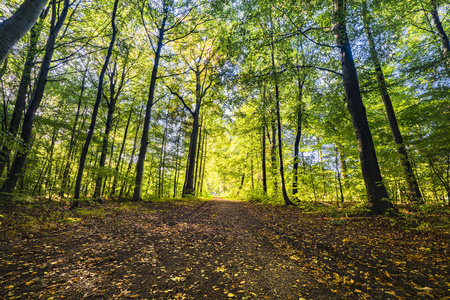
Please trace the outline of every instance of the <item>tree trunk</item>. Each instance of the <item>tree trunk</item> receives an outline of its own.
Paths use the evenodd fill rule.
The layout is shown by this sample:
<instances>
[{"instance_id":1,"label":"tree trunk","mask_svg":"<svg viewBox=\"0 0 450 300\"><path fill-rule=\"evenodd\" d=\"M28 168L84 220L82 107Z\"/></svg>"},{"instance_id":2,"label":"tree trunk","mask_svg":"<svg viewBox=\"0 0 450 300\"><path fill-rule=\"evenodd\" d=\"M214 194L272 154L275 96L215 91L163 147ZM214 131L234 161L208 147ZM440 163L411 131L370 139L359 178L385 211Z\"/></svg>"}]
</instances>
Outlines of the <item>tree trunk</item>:
<instances>
[{"instance_id":1,"label":"tree trunk","mask_svg":"<svg viewBox=\"0 0 450 300\"><path fill-rule=\"evenodd\" d=\"M271 130L272 132L270 148L271 156L271 169L272 177L274 188L274 194L276 198L278 191L277 170L277 164L276 159L277 161L276 154L276 147L277 149L276 140L276 136L277 132L276 129L276 125L272 119Z\"/></svg>"},{"instance_id":2,"label":"tree trunk","mask_svg":"<svg viewBox=\"0 0 450 300\"><path fill-rule=\"evenodd\" d=\"M263 124L262 129L262 150L262 180L263 190L267 195L267 180L266 161L266 131L265 133L266 126L267 125Z\"/></svg>"},{"instance_id":3,"label":"tree trunk","mask_svg":"<svg viewBox=\"0 0 450 300\"><path fill-rule=\"evenodd\" d=\"M334 19L335 17L334 31L339 49L341 59L344 89L346 94L347 108L351 116L358 147L362 173L368 197L368 207L372 214L383 214L395 208L389 200L389 196L382 179L372 137L367 119L366 111L362 101L356 69L352 55L351 47L349 41L346 30L346 17L345 0L334 0Z\"/></svg>"},{"instance_id":4,"label":"tree trunk","mask_svg":"<svg viewBox=\"0 0 450 300\"><path fill-rule=\"evenodd\" d=\"M165 122L163 135L161 145L160 157L160 161L158 169L158 198L162 198L163 197L164 177L164 172L165 156L165 152L166 138L168 126L169 112L169 110L167 110Z\"/></svg>"},{"instance_id":5,"label":"tree trunk","mask_svg":"<svg viewBox=\"0 0 450 300\"><path fill-rule=\"evenodd\" d=\"M443 53L444 57L446 57L450 55L450 42L448 37L443 27L438 14L438 9L437 0L431 0L431 5L432 7L430 11L431 16L437 32L441 40L442 45L443 49Z\"/></svg>"},{"instance_id":6,"label":"tree trunk","mask_svg":"<svg viewBox=\"0 0 450 300\"><path fill-rule=\"evenodd\" d=\"M31 81L31 73L35 63L35 58L38 52L37 45L41 34L46 13L43 13L38 23L33 26L30 33L30 41L24 67L22 71L21 79L18 90L15 104L8 128L8 138L13 139L16 137L25 107L26 97ZM0 176L2 175L11 151L11 142L5 144L1 147L0 154Z\"/></svg>"},{"instance_id":7,"label":"tree trunk","mask_svg":"<svg viewBox=\"0 0 450 300\"><path fill-rule=\"evenodd\" d=\"M408 197L411 202L422 203L422 196L417 182L412 169L399 127L396 118L394 110L387 87L387 83L385 79L375 46L375 45L370 26L370 18L366 1L363 4L363 22L368 42L370 54L374 67L376 73L378 88L385 107L388 121L391 131L402 169L404 177L406 181L408 190Z\"/></svg>"},{"instance_id":8,"label":"tree trunk","mask_svg":"<svg viewBox=\"0 0 450 300\"><path fill-rule=\"evenodd\" d=\"M204 154L205 148L204 150L206 138L206 129L207 128L203 127L203 135L201 135L201 139L199 141L199 154L197 159L198 161L198 169L199 167L198 174L198 180L197 178L196 180L197 183L196 184L197 195L200 195L201 193L201 182L202 178L201 177L203 169L203 164ZM197 175L196 173L196 179L197 177Z\"/></svg>"},{"instance_id":9,"label":"tree trunk","mask_svg":"<svg viewBox=\"0 0 450 300\"><path fill-rule=\"evenodd\" d=\"M341 170L342 172L342 170L340 162L340 153L338 145L335 150L336 150L336 160L335 164L336 164L337 177L339 188L341 201L342 205L344 202L343 187L341 178L342 178Z\"/></svg>"},{"instance_id":10,"label":"tree trunk","mask_svg":"<svg viewBox=\"0 0 450 300\"><path fill-rule=\"evenodd\" d=\"M174 180L173 197L174 199L177 195L177 191L178 177L177 178L179 171L179 160L182 158L179 158L179 148L181 141L181 131L180 129L179 134L177 139L177 143L175 157L175 169Z\"/></svg>"},{"instance_id":11,"label":"tree trunk","mask_svg":"<svg viewBox=\"0 0 450 300\"><path fill-rule=\"evenodd\" d=\"M145 118L144 119L144 123L138 158L136 166L136 170L135 187L132 199L133 201L137 201L141 200L142 181L143 177L144 166L145 158L147 150L148 142L148 137L150 126L151 112L154 100L154 96L156 85L157 75L163 42L164 38L167 15L165 15L162 21L161 26L159 29L159 33L157 47L155 54L148 97L147 101Z\"/></svg>"},{"instance_id":12,"label":"tree trunk","mask_svg":"<svg viewBox=\"0 0 450 300\"><path fill-rule=\"evenodd\" d=\"M81 183L87 155L90 143L94 132L98 111L103 93L103 89L104 77L107 69L114 45L116 37L117 32L117 28L115 22L116 15L118 3L118 0L115 0L112 15L112 19L111 23L112 27L112 34L107 53L101 72L100 71L98 86L96 100L91 117L91 121L85 143L82 149L76 181L75 188L74 198L79 199L80 197ZM79 207L78 199L71 207Z\"/></svg>"},{"instance_id":13,"label":"tree trunk","mask_svg":"<svg viewBox=\"0 0 450 300\"><path fill-rule=\"evenodd\" d=\"M199 132L198 141L196 158L196 162L194 178L194 187L196 191L198 186L197 183L198 175L198 170L199 166L201 163L201 153L202 135L203 123L202 121L200 125L199 123ZM203 121L203 118L202 119Z\"/></svg>"},{"instance_id":14,"label":"tree trunk","mask_svg":"<svg viewBox=\"0 0 450 300\"><path fill-rule=\"evenodd\" d=\"M65 165L61 182L61 187L59 196L62 198L64 195L71 167L71 163L73 155L76 142L75 136L79 118L82 101L85 88L85 84L88 70L88 64L85 69L82 80L80 95L78 101L77 109L73 127L72 128L71 136L68 150L66 163Z\"/></svg>"},{"instance_id":15,"label":"tree trunk","mask_svg":"<svg viewBox=\"0 0 450 300\"><path fill-rule=\"evenodd\" d=\"M278 134L278 146L279 166L282 192L285 205L295 205L288 197L286 187L284 173L284 169L282 149L282 138L281 125L280 106L278 78L276 74L275 76L275 92L276 110L276 114ZM276 71L274 53L274 44L272 40L272 53L271 51L272 66L275 75Z\"/></svg>"},{"instance_id":16,"label":"tree trunk","mask_svg":"<svg viewBox=\"0 0 450 300\"><path fill-rule=\"evenodd\" d=\"M202 194L203 190L203 186L205 173L206 166L207 150L207 135L205 131L204 140L205 140L204 143L203 160L203 164L201 176L200 190L200 194Z\"/></svg>"},{"instance_id":17,"label":"tree trunk","mask_svg":"<svg viewBox=\"0 0 450 300\"><path fill-rule=\"evenodd\" d=\"M130 174L137 146L137 140L140 127L142 119L142 115L143 107L141 104L141 109L139 113L139 118L138 125L136 128L136 130L133 142L133 146L130 158L127 169L127 172L124 174L128 175ZM122 198L122 196L127 184L127 181L125 180L122 185L119 195L119 198Z\"/></svg>"},{"instance_id":18,"label":"tree trunk","mask_svg":"<svg viewBox=\"0 0 450 300\"><path fill-rule=\"evenodd\" d=\"M44 8L48 0L25 0L24 2L12 16L0 23L0 64L2 63L17 41L19 41L33 26L36 22Z\"/></svg>"},{"instance_id":19,"label":"tree trunk","mask_svg":"<svg viewBox=\"0 0 450 300\"><path fill-rule=\"evenodd\" d=\"M117 179L119 175L119 171L121 160L123 154L127 136L128 130L132 115L132 110L130 110L130 112L125 129L124 136L119 154L117 162L115 169L115 173L111 190L111 195L114 195L115 193L117 183Z\"/></svg>"},{"instance_id":20,"label":"tree trunk","mask_svg":"<svg viewBox=\"0 0 450 300\"><path fill-rule=\"evenodd\" d=\"M304 79L298 78L298 92L297 123L297 127L296 136L294 144L294 153L293 176L293 195L296 195L298 191L298 175L299 155L299 151L302 132L302 101L303 91Z\"/></svg>"},{"instance_id":21,"label":"tree trunk","mask_svg":"<svg viewBox=\"0 0 450 300\"><path fill-rule=\"evenodd\" d=\"M39 107L43 97L51 62L55 47L55 42L59 32L62 27L67 14L70 3L69 0L64 0L64 6L57 22L57 9L55 3L53 3L52 10L52 24L46 46L46 50L37 81L37 84L25 115L22 127L21 138L26 149L23 151L18 151L12 165L7 178L0 189L0 192L7 193L11 193L14 188L21 173L31 144L32 130L34 118Z\"/></svg>"},{"instance_id":22,"label":"tree trunk","mask_svg":"<svg viewBox=\"0 0 450 300\"><path fill-rule=\"evenodd\" d=\"M182 196L185 197L190 195L194 195L195 192L194 181L195 163L196 159L196 149L198 137L199 125L199 117L197 109L193 115L193 119L192 130L190 138L190 142L188 156L188 166Z\"/></svg>"},{"instance_id":23,"label":"tree trunk","mask_svg":"<svg viewBox=\"0 0 450 300\"><path fill-rule=\"evenodd\" d=\"M95 188L93 198L99 198L101 195L101 188L103 180L102 170L105 166L106 158L108 150L108 146L109 134L112 127L112 121L114 113L118 95L116 95L116 92L114 78L116 71L116 64L115 62L112 73L110 77L110 93L109 100L107 104L108 107L107 116L105 127L105 130L103 134L103 138L101 151L101 155L99 165L99 174L97 175Z\"/></svg>"},{"instance_id":24,"label":"tree trunk","mask_svg":"<svg viewBox=\"0 0 450 300\"><path fill-rule=\"evenodd\" d=\"M266 104L265 99L266 101L265 92L265 87L264 85L263 100L263 110L262 131L262 180L263 190L266 195L267 193L267 179L266 158Z\"/></svg>"}]
</instances>

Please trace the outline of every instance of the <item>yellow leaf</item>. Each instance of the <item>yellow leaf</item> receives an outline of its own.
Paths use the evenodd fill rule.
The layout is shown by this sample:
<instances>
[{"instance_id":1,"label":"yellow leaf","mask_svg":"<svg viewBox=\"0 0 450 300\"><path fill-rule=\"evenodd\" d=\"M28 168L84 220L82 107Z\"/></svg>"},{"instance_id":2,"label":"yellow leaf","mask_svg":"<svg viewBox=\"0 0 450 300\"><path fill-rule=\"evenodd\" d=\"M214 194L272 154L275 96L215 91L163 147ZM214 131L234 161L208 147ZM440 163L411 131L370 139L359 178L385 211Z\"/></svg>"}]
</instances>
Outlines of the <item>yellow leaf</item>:
<instances>
[{"instance_id":1,"label":"yellow leaf","mask_svg":"<svg viewBox=\"0 0 450 300\"><path fill-rule=\"evenodd\" d=\"M234 297L236 296L232 293L228 293L227 297L228 296L230 298Z\"/></svg>"}]
</instances>

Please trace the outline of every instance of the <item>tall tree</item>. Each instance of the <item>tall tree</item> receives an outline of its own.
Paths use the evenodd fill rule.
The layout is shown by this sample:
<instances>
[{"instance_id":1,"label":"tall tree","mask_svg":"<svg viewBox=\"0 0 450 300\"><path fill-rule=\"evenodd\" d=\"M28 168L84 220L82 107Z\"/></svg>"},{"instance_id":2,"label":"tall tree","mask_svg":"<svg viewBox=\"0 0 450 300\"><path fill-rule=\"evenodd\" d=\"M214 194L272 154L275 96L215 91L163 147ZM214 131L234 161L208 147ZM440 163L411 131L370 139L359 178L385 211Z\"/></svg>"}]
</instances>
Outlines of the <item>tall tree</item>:
<instances>
[{"instance_id":1,"label":"tall tree","mask_svg":"<svg viewBox=\"0 0 450 300\"><path fill-rule=\"evenodd\" d=\"M410 201L420 203L422 202L422 196L420 190L410 163L402 135L399 128L393 106L387 87L387 85L375 45L370 24L371 24L371 19L369 11L368 12L367 2L363 2L363 6L362 17L369 48L370 55L377 79L378 89L384 104L386 113L398 156L407 185Z\"/></svg>"},{"instance_id":2,"label":"tall tree","mask_svg":"<svg viewBox=\"0 0 450 300\"><path fill-rule=\"evenodd\" d=\"M31 81L32 70L35 64L35 58L38 52L38 48L37 46L43 27L44 20L47 14L48 10L45 10L41 15L39 21L31 28L29 46L27 53L24 67L22 72L13 113L10 120L8 128L8 134L9 138L13 139L16 137L25 108L25 103ZM1 147L0 154L0 176L2 174L11 151L12 142L8 142Z\"/></svg>"},{"instance_id":3,"label":"tall tree","mask_svg":"<svg viewBox=\"0 0 450 300\"><path fill-rule=\"evenodd\" d=\"M431 6L430 13L432 17L433 22L437 32L441 40L443 51L444 56L447 60L450 65L450 42L448 36L445 31L444 27L442 25L438 12L438 0L431 0Z\"/></svg>"},{"instance_id":4,"label":"tall tree","mask_svg":"<svg viewBox=\"0 0 450 300\"><path fill-rule=\"evenodd\" d=\"M19 150L16 155L13 162L7 178L0 189L0 192L6 193L10 193L15 187L19 177L22 173L26 158L31 145L31 141L34 118L42 100L47 82L47 79L55 47L55 42L67 16L70 4L69 0L64 0L64 5L58 16L58 7L55 0L52 1L52 18L49 36L48 36L45 53L41 66L34 92L24 117L22 128L21 137L25 149Z\"/></svg>"},{"instance_id":5,"label":"tall tree","mask_svg":"<svg viewBox=\"0 0 450 300\"><path fill-rule=\"evenodd\" d=\"M85 163L88 151L93 135L96 123L98 111L103 94L103 87L104 79L111 56L116 38L117 33L117 29L115 21L116 19L117 9L119 0L115 0L111 19L112 33L106 56L99 77L96 100L94 105L87 137L81 152L77 176L75 186L74 198L79 199L81 190L81 185ZM72 206L73 207L78 207L80 201L76 200Z\"/></svg>"},{"instance_id":6,"label":"tall tree","mask_svg":"<svg viewBox=\"0 0 450 300\"><path fill-rule=\"evenodd\" d=\"M368 207L373 214L383 214L395 208L389 200L389 196L382 179L373 141L372 136L367 119L366 110L362 101L358 78L350 43L348 38L346 24L346 17L347 13L345 0L333 0L334 4L334 33L339 50L342 68L343 83L346 96L347 108L350 113L358 146L358 149L362 173L367 193L368 201Z\"/></svg>"},{"instance_id":7,"label":"tall tree","mask_svg":"<svg viewBox=\"0 0 450 300\"><path fill-rule=\"evenodd\" d=\"M200 125L199 120L202 103L208 91L214 83L213 72L214 74L213 63L216 55L215 40L209 40L205 37L202 37L195 45L197 51L193 52L194 57L185 60L189 70L193 75L192 81L195 82L195 87L191 94L191 96L194 100L193 108L190 107L188 101L176 91L168 86L170 92L180 100L186 110L191 114L193 121L189 147L187 168L182 196L193 195L195 194L195 175L198 139Z\"/></svg>"}]
</instances>

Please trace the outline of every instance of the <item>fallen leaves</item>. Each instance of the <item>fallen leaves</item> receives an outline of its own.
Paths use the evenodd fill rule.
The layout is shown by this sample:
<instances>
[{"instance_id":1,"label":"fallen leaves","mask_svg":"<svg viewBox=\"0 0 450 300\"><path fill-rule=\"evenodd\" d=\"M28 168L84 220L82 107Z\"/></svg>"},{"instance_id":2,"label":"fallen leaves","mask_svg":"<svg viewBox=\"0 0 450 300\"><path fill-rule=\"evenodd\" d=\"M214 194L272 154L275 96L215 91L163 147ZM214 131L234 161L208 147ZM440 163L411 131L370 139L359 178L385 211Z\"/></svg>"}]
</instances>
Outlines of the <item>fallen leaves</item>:
<instances>
[{"instance_id":1,"label":"fallen leaves","mask_svg":"<svg viewBox=\"0 0 450 300\"><path fill-rule=\"evenodd\" d=\"M236 202L211 202L206 205L177 203L146 204L120 205L113 203L90 213L87 208L79 215L60 215L64 222L56 222L52 232L41 232L40 225L21 235L0 244L0 298L95 298L198 299L208 297L214 299L255 299L380 298L392 297L407 299L412 297L441 298L448 296L448 236L431 231L407 232L386 219L381 218L346 220L322 219L318 216L301 214L298 210Z\"/></svg>"}]
</instances>

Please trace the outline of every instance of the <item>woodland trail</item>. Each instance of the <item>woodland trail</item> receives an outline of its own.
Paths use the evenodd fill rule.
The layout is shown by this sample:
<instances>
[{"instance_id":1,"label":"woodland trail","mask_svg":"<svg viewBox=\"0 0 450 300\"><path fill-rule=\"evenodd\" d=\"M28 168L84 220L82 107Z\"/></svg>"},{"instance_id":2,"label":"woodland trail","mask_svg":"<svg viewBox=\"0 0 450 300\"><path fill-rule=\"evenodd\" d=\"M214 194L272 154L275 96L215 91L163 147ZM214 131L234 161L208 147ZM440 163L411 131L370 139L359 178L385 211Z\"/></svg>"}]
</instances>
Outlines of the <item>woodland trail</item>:
<instances>
[{"instance_id":1,"label":"woodland trail","mask_svg":"<svg viewBox=\"0 0 450 300\"><path fill-rule=\"evenodd\" d=\"M0 299L47 299L163 299L411 299L450 298L448 268L449 232L431 232L407 231L400 219L396 225L388 218L332 218L302 213L300 209L254 204L256 203L215 199L207 202L123 203L107 203L73 212L62 212L56 225L43 219L44 227L0 232ZM49 219L53 213L39 210Z\"/></svg>"}]
</instances>

